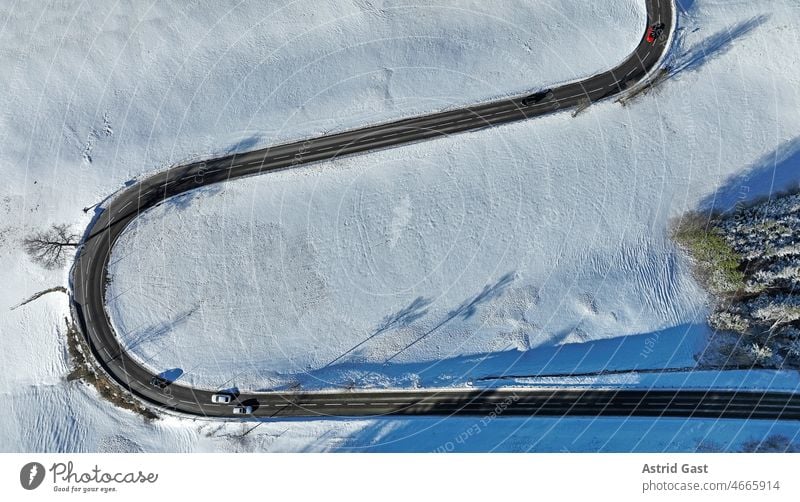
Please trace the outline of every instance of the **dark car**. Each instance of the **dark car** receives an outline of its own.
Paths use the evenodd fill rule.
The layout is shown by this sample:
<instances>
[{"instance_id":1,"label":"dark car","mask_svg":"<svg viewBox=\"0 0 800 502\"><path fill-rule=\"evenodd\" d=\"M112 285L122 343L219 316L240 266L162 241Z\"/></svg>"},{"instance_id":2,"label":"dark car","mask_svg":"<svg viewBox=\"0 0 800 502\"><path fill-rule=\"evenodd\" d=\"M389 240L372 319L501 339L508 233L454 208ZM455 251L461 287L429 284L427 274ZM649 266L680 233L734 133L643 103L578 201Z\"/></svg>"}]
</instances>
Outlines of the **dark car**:
<instances>
[{"instance_id":1,"label":"dark car","mask_svg":"<svg viewBox=\"0 0 800 502\"><path fill-rule=\"evenodd\" d=\"M664 23L657 23L650 26L647 32L646 39L647 42L652 44L661 36L664 28Z\"/></svg>"},{"instance_id":2,"label":"dark car","mask_svg":"<svg viewBox=\"0 0 800 502\"><path fill-rule=\"evenodd\" d=\"M524 106L528 106L539 103L547 99L551 99L553 96L553 91L550 89L546 89L527 96L521 100L521 104Z\"/></svg>"},{"instance_id":3,"label":"dark car","mask_svg":"<svg viewBox=\"0 0 800 502\"><path fill-rule=\"evenodd\" d=\"M153 376L150 381L150 385L154 387L156 387L162 389L166 388L170 383L168 380L162 377L158 376Z\"/></svg>"}]
</instances>

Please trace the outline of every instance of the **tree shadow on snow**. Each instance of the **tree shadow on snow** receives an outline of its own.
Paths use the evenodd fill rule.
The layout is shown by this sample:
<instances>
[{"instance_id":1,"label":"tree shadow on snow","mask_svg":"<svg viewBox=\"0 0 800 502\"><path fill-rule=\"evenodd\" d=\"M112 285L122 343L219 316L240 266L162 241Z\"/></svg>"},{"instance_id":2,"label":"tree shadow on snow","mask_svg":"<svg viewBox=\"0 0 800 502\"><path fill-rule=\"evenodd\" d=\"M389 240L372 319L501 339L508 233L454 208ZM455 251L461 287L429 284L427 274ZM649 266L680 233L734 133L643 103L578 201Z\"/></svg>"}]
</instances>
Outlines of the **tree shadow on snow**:
<instances>
[{"instance_id":1,"label":"tree shadow on snow","mask_svg":"<svg viewBox=\"0 0 800 502\"><path fill-rule=\"evenodd\" d=\"M677 7L680 12L687 13L694 9L695 4L695 0L676 0Z\"/></svg>"},{"instance_id":2,"label":"tree shadow on snow","mask_svg":"<svg viewBox=\"0 0 800 502\"><path fill-rule=\"evenodd\" d=\"M700 210L725 214L764 198L772 198L775 194L800 188L800 136L786 142L770 153L761 158L752 166L743 173L730 177L721 187L701 201L699 205Z\"/></svg>"},{"instance_id":3,"label":"tree shadow on snow","mask_svg":"<svg viewBox=\"0 0 800 502\"><path fill-rule=\"evenodd\" d=\"M399 355L425 338L453 320L459 317L464 320L471 318L477 311L478 307L489 302L502 295L504 291L514 280L516 276L515 272L510 272L502 276L497 282L484 286L482 291L473 297L467 299L454 309L449 312L443 320L404 347L399 350L385 361L385 364L390 362Z\"/></svg>"},{"instance_id":4,"label":"tree shadow on snow","mask_svg":"<svg viewBox=\"0 0 800 502\"><path fill-rule=\"evenodd\" d=\"M576 343L549 345L523 351L517 349L456 356L440 360L403 363L341 363L295 376L299 379L309 379L315 382L328 382L332 385L352 379L354 373L365 376L364 381L393 381L402 387L413 382L405 377L412 374L418 377L413 383L422 387L446 387L470 382L488 387L511 377L539 377L553 375L580 375L620 370L629 371L686 367L687 361L703 347L710 331L705 323L680 325L656 331Z\"/></svg>"},{"instance_id":5,"label":"tree shadow on snow","mask_svg":"<svg viewBox=\"0 0 800 502\"><path fill-rule=\"evenodd\" d=\"M176 327L186 322L191 315L199 309L199 304L175 316L171 320L156 323L123 335L122 338L126 351L130 351L143 343L155 343L163 339Z\"/></svg>"},{"instance_id":6,"label":"tree shadow on snow","mask_svg":"<svg viewBox=\"0 0 800 502\"><path fill-rule=\"evenodd\" d=\"M737 24L731 28L720 31L708 37L692 47L682 50L671 65L671 76L686 71L696 71L708 61L720 56L729 50L735 40L742 38L768 20L770 16L765 14L748 19ZM678 43L683 44L683 39Z\"/></svg>"},{"instance_id":7,"label":"tree shadow on snow","mask_svg":"<svg viewBox=\"0 0 800 502\"><path fill-rule=\"evenodd\" d=\"M369 336L328 363L325 367L330 366L339 361L379 335L394 329L406 327L426 315L430 304L431 300L420 296L413 300L409 305L394 313L385 317L380 324Z\"/></svg>"}]
</instances>

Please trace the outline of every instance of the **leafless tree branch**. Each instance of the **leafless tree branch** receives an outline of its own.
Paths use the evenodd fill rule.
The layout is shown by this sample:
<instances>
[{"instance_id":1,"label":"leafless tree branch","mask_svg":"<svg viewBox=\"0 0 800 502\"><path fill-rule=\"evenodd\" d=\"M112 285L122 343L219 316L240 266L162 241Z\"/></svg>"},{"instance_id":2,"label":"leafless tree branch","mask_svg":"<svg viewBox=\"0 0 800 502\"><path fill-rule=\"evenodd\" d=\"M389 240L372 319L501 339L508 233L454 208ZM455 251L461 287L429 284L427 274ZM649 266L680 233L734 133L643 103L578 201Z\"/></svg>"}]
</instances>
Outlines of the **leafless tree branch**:
<instances>
[{"instance_id":1,"label":"leafless tree branch","mask_svg":"<svg viewBox=\"0 0 800 502\"><path fill-rule=\"evenodd\" d=\"M42 265L45 269L52 270L65 266L69 248L75 248L78 244L79 236L71 230L69 226L65 224L55 224L46 230L38 231L23 239L23 246L25 251L30 257L33 262Z\"/></svg>"}]
</instances>

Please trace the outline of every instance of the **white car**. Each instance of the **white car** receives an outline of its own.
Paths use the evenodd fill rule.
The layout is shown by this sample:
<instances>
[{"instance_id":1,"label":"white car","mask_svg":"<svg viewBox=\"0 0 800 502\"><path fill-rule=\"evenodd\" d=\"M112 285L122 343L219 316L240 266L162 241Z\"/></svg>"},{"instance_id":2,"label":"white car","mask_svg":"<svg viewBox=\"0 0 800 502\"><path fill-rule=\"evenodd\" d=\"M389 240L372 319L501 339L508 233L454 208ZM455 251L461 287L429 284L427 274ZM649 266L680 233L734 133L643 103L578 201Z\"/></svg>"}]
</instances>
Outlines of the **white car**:
<instances>
[{"instance_id":1,"label":"white car","mask_svg":"<svg viewBox=\"0 0 800 502\"><path fill-rule=\"evenodd\" d=\"M246 414L252 414L253 410L252 406L238 406L233 408L233 414L237 415Z\"/></svg>"},{"instance_id":2,"label":"white car","mask_svg":"<svg viewBox=\"0 0 800 502\"><path fill-rule=\"evenodd\" d=\"M217 404L227 404L231 402L231 395L227 394L214 394L211 398L211 402Z\"/></svg>"}]
</instances>

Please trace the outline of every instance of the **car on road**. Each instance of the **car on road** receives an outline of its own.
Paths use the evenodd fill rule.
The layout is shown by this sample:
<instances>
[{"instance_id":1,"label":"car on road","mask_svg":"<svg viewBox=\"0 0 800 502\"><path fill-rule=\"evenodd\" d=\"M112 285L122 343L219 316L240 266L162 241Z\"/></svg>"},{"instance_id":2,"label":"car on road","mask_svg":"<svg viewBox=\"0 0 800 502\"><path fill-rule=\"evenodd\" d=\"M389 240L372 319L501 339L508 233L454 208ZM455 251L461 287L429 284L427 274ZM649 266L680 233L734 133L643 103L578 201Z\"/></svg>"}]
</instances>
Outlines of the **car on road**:
<instances>
[{"instance_id":1,"label":"car on road","mask_svg":"<svg viewBox=\"0 0 800 502\"><path fill-rule=\"evenodd\" d=\"M648 30L646 36L646 41L652 44L662 35L664 27L664 23L656 23L651 25Z\"/></svg>"},{"instance_id":2,"label":"car on road","mask_svg":"<svg viewBox=\"0 0 800 502\"><path fill-rule=\"evenodd\" d=\"M157 388L163 389L167 387L170 383L170 381L162 377L158 376L153 376L150 380L150 385Z\"/></svg>"},{"instance_id":3,"label":"car on road","mask_svg":"<svg viewBox=\"0 0 800 502\"><path fill-rule=\"evenodd\" d=\"M552 89L546 89L529 95L522 99L521 104L524 106L528 106L539 103L545 100L553 97L553 93Z\"/></svg>"},{"instance_id":4,"label":"car on road","mask_svg":"<svg viewBox=\"0 0 800 502\"><path fill-rule=\"evenodd\" d=\"M222 393L223 394L215 394L211 396L211 402L217 404L227 404L231 402L232 397L230 394L226 394Z\"/></svg>"},{"instance_id":5,"label":"car on road","mask_svg":"<svg viewBox=\"0 0 800 502\"><path fill-rule=\"evenodd\" d=\"M252 414L253 410L253 406L238 406L233 408L233 414L236 415Z\"/></svg>"}]
</instances>

